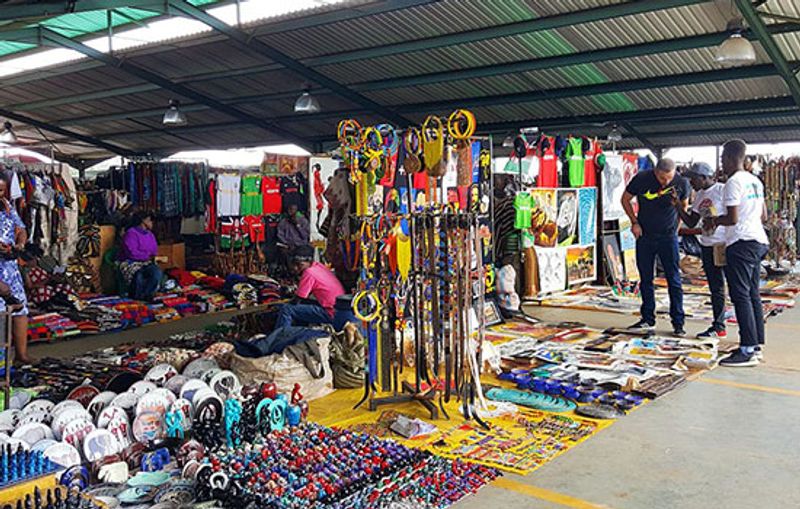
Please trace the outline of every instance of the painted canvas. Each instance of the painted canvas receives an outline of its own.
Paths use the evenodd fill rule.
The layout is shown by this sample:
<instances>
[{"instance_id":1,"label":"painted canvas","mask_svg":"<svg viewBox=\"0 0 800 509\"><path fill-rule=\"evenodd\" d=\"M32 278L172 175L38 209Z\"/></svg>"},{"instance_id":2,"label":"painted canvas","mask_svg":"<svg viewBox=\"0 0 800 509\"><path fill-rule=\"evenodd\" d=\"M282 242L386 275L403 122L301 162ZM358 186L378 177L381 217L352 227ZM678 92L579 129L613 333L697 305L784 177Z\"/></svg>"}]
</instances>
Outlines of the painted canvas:
<instances>
[{"instance_id":1,"label":"painted canvas","mask_svg":"<svg viewBox=\"0 0 800 509\"><path fill-rule=\"evenodd\" d=\"M594 280L596 278L595 253L595 245L587 246L573 246L566 249L566 263L567 279L568 285Z\"/></svg>"},{"instance_id":2,"label":"painted canvas","mask_svg":"<svg viewBox=\"0 0 800 509\"><path fill-rule=\"evenodd\" d=\"M639 281L640 277L637 266L636 261L636 253L635 249L623 251L623 261L625 269L625 278L629 281Z\"/></svg>"},{"instance_id":3,"label":"painted canvas","mask_svg":"<svg viewBox=\"0 0 800 509\"><path fill-rule=\"evenodd\" d=\"M620 247L621 251L635 250L636 245L636 239L632 232L630 223L626 218L624 221L620 221Z\"/></svg>"},{"instance_id":4,"label":"painted canvas","mask_svg":"<svg viewBox=\"0 0 800 509\"><path fill-rule=\"evenodd\" d=\"M577 243L578 204L576 190L572 189L558 189L557 194L558 212L557 221L558 233L557 242L559 246L569 246Z\"/></svg>"},{"instance_id":5,"label":"painted canvas","mask_svg":"<svg viewBox=\"0 0 800 509\"><path fill-rule=\"evenodd\" d=\"M566 250L562 248L538 248L536 251L539 267L540 291L543 294L561 291L565 289L566 285Z\"/></svg>"},{"instance_id":6,"label":"painted canvas","mask_svg":"<svg viewBox=\"0 0 800 509\"><path fill-rule=\"evenodd\" d=\"M549 247L555 247L557 239L557 229L556 222L558 207L557 209L556 192L554 189L535 189L531 191L532 201L532 224L531 231L534 237L534 242L536 246Z\"/></svg>"},{"instance_id":7,"label":"painted canvas","mask_svg":"<svg viewBox=\"0 0 800 509\"><path fill-rule=\"evenodd\" d=\"M621 199L626 185L623 172L623 165L624 163L622 155L614 154L608 154L606 157L606 164L602 172L603 206L603 220L607 221L621 219L625 214L621 204Z\"/></svg>"},{"instance_id":8,"label":"painted canvas","mask_svg":"<svg viewBox=\"0 0 800 509\"><path fill-rule=\"evenodd\" d=\"M623 263L622 253L620 249L620 245L615 234L607 234L603 236L603 258L605 261L607 269L613 281L621 281L625 280L625 269Z\"/></svg>"},{"instance_id":9,"label":"painted canvas","mask_svg":"<svg viewBox=\"0 0 800 509\"><path fill-rule=\"evenodd\" d=\"M310 163L312 171L311 177L312 181L311 186L314 193L310 193L310 236L312 241L319 241L326 239L319 231L318 227L322 224L324 217L327 213L327 202L322 194L326 190L335 171L340 165L340 161L329 158L311 158Z\"/></svg>"},{"instance_id":10,"label":"painted canvas","mask_svg":"<svg viewBox=\"0 0 800 509\"><path fill-rule=\"evenodd\" d=\"M597 199L596 188L579 188L578 193L579 217L578 232L579 244L584 245L592 244L596 243L597 205Z\"/></svg>"}]
</instances>

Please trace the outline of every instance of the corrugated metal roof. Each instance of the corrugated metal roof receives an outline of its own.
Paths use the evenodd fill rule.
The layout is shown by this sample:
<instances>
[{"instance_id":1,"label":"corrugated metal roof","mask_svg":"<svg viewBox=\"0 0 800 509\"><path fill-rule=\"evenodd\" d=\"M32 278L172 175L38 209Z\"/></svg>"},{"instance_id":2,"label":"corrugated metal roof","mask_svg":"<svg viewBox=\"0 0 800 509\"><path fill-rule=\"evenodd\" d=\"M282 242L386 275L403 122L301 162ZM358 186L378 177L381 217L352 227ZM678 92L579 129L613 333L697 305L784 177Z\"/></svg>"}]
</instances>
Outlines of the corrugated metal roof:
<instances>
[{"instance_id":1,"label":"corrugated metal roof","mask_svg":"<svg viewBox=\"0 0 800 509\"><path fill-rule=\"evenodd\" d=\"M731 15L726 1L708 2L551 29L350 61L348 52L474 30L630 2L622 0L571 0L554 2L539 0L446 0L374 14L361 14L383 0L352 0L337 6L326 5L281 17L294 25L268 20L246 26L257 38L342 84L349 85L373 102L402 109L411 121L421 121L427 113L444 114L448 111L417 111L407 105L465 100L611 83L609 93L520 102L512 98L495 99L492 106L473 107L479 123L532 125L556 118L560 124L574 118L582 133L606 135L608 128L594 126L626 114L654 110L710 104L789 97L786 85L778 75L634 90L614 92L614 83L702 72L721 70L714 60L714 47L689 49L589 63L551 66L540 70L456 80L445 80L414 86L359 88L361 83L532 60L720 32ZM0 87L0 104L19 113L140 151L162 151L193 146L224 147L278 140L275 135L241 120L157 87L116 68L77 62L63 67L72 71L57 76L58 68L40 72L38 80L14 79ZM316 92L324 110L320 116L293 116L293 102L308 78L274 64L270 59L212 32L155 46L123 52L125 60L237 108L240 112L267 121L279 118L280 126L310 140L333 139L339 111L345 116L357 116L364 124L383 120L358 103L323 90ZM638 115L631 123L651 141L684 144L675 133L754 126L766 128L777 139L779 127L797 121L798 117L769 118L737 124L735 119L705 120L689 129L685 122L649 121ZM187 128L165 131L160 124L163 109L171 98L181 99L191 123ZM800 32L775 36L789 60L800 60ZM800 8L792 0L772 0L760 9L790 15ZM299 17L324 13L328 19L341 15L352 19L311 23L306 29L292 29ZM95 13L83 13L75 19L86 23L100 22ZM758 65L770 62L757 43ZM74 145L73 153L87 152L87 148ZM640 143L630 134L624 144ZM345 63L320 64L339 59Z\"/></svg>"}]
</instances>

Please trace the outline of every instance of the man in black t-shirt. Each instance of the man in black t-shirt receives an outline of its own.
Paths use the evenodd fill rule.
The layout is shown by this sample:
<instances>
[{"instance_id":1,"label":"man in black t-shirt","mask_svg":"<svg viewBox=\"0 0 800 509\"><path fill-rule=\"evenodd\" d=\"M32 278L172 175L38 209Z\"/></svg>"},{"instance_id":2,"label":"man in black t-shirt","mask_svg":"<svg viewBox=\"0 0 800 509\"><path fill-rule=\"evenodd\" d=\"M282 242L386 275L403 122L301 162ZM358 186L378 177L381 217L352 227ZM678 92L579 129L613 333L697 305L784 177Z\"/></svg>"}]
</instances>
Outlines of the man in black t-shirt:
<instances>
[{"instance_id":1,"label":"man in black t-shirt","mask_svg":"<svg viewBox=\"0 0 800 509\"><path fill-rule=\"evenodd\" d=\"M655 298L654 289L655 263L656 255L660 259L668 284L670 300L670 313L674 335L685 336L682 285L679 266L678 234L678 213L673 203L674 196L685 211L690 193L689 181L677 174L674 161L662 158L654 170L640 172L629 183L622 197L622 205L632 224L632 232L637 237L636 250L637 265L640 276L640 288L642 300L640 320L629 328L633 330L651 330L655 328ZM639 207L637 215L634 210L632 201L636 197Z\"/></svg>"}]
</instances>

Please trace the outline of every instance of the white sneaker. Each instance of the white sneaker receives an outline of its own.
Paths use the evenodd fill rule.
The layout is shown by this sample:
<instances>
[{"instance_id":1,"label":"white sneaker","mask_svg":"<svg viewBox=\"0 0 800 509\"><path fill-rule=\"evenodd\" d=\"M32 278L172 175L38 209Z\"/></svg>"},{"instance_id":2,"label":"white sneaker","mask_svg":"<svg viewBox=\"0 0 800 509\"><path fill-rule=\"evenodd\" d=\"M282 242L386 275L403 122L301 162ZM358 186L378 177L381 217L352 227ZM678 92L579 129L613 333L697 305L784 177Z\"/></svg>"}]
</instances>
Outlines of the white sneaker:
<instances>
[{"instance_id":1,"label":"white sneaker","mask_svg":"<svg viewBox=\"0 0 800 509\"><path fill-rule=\"evenodd\" d=\"M762 346L760 346L755 348L754 354L755 358L760 362L765 362L764 357L764 351Z\"/></svg>"}]
</instances>

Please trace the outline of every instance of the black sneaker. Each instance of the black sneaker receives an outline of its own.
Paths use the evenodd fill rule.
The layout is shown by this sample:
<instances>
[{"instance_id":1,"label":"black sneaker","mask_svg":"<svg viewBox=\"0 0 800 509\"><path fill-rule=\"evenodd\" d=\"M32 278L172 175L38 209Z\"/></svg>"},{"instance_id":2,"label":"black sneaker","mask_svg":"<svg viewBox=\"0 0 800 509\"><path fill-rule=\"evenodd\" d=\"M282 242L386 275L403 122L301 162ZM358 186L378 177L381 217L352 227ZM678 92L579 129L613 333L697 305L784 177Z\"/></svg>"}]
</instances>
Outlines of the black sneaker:
<instances>
[{"instance_id":1,"label":"black sneaker","mask_svg":"<svg viewBox=\"0 0 800 509\"><path fill-rule=\"evenodd\" d=\"M676 337L682 337L686 336L686 332L683 326L677 326L673 325L673 336Z\"/></svg>"},{"instance_id":2,"label":"black sneaker","mask_svg":"<svg viewBox=\"0 0 800 509\"><path fill-rule=\"evenodd\" d=\"M755 355L749 355L744 353L741 349L738 349L733 353L719 362L719 366L732 367L752 367L757 366L759 362Z\"/></svg>"},{"instance_id":3,"label":"black sneaker","mask_svg":"<svg viewBox=\"0 0 800 509\"><path fill-rule=\"evenodd\" d=\"M627 328L627 330L636 332L651 331L655 329L655 323L651 323L646 321L647 320L642 319Z\"/></svg>"},{"instance_id":4,"label":"black sneaker","mask_svg":"<svg viewBox=\"0 0 800 509\"><path fill-rule=\"evenodd\" d=\"M716 329L713 325L706 330L696 335L696 339L706 339L710 338L723 339L727 339L727 334L726 330L722 329L723 330Z\"/></svg>"}]
</instances>

